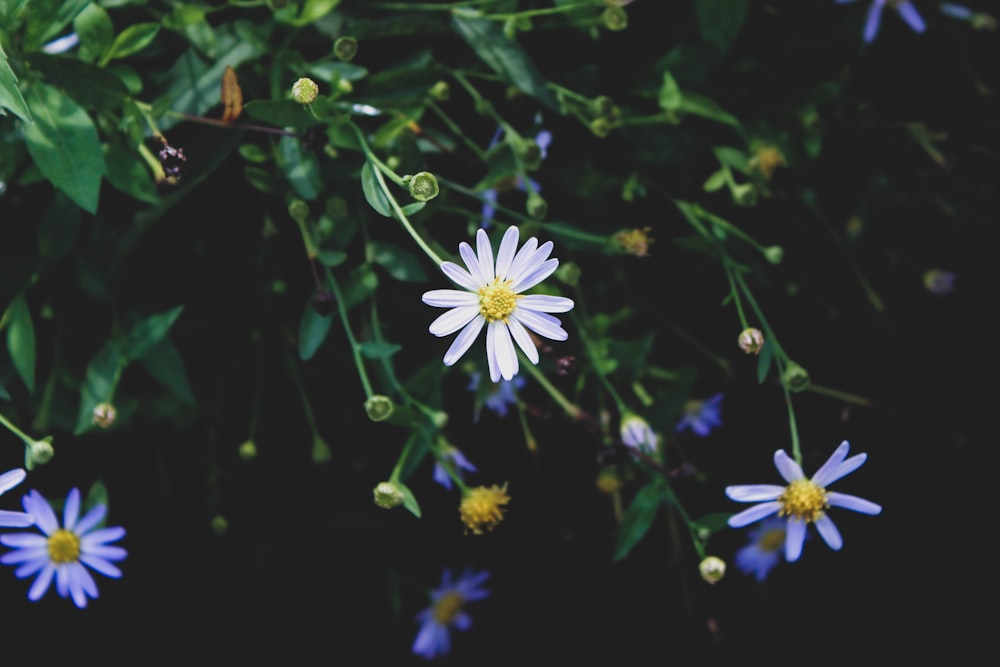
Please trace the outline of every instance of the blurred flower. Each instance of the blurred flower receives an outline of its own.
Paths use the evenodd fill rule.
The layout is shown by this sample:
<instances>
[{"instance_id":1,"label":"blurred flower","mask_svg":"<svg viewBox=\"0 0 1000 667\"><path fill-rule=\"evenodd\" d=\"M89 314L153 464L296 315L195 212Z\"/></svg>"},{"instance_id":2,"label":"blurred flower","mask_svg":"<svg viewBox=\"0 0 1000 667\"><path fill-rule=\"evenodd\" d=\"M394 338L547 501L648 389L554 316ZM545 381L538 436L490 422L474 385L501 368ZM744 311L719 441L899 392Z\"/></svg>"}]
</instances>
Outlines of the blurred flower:
<instances>
[{"instance_id":1,"label":"blurred flower","mask_svg":"<svg viewBox=\"0 0 1000 667\"><path fill-rule=\"evenodd\" d=\"M412 647L413 653L429 660L438 656L447 655L450 651L450 630L452 626L465 632L471 625L471 619L464 610L466 603L487 598L490 592L482 586L490 575L488 571L477 572L470 568L466 568L458 580L453 583L450 569L444 570L440 587L430 593L431 601L429 606L421 611L416 618L422 624Z\"/></svg>"},{"instance_id":2,"label":"blurred flower","mask_svg":"<svg viewBox=\"0 0 1000 667\"><path fill-rule=\"evenodd\" d=\"M524 180L520 175L510 181L506 181L482 192L483 203L481 213L481 227L485 229L489 227L495 215L496 205L499 193L512 187L522 192L527 190ZM536 136L534 142L537 146L539 153L539 160L544 160L547 156L547 150L552 140L552 133L546 130L542 130ZM503 134L503 127L498 127L491 140L488 149L496 146ZM532 191L537 192L541 190L540 184L533 179L528 178Z\"/></svg>"},{"instance_id":3,"label":"blurred flower","mask_svg":"<svg viewBox=\"0 0 1000 667\"><path fill-rule=\"evenodd\" d=\"M764 341L763 333L756 328L748 327L739 334L738 341L739 347L748 354L758 355L763 347Z\"/></svg>"},{"instance_id":4,"label":"blurred flower","mask_svg":"<svg viewBox=\"0 0 1000 667\"><path fill-rule=\"evenodd\" d=\"M631 449L640 451L647 454L652 454L656 452L658 447L658 437L645 419L633 413L626 413L622 418L620 426L620 434L622 442Z\"/></svg>"},{"instance_id":5,"label":"blurred flower","mask_svg":"<svg viewBox=\"0 0 1000 667\"><path fill-rule=\"evenodd\" d=\"M484 405L500 417L505 417L508 413L508 406L512 406L517 404L516 390L522 389L526 381L522 376L516 376L511 380L503 380L492 385L487 391ZM478 392L482 374L476 371L470 374L470 383L467 388L470 392ZM479 416L478 408L473 420L478 420Z\"/></svg>"},{"instance_id":6,"label":"blurred flower","mask_svg":"<svg viewBox=\"0 0 1000 667\"><path fill-rule=\"evenodd\" d=\"M14 549L0 557L0 563L18 565L14 575L23 578L38 574L28 593L29 600L36 601L46 592L54 577L57 593L62 597L70 597L78 608L86 607L88 598L98 598L98 588L87 567L109 577L118 578L123 574L113 562L126 558L126 549L108 544L122 538L126 531L120 527L95 529L106 515L106 505L96 505L80 519L80 490L73 487L66 498L62 526L50 505L39 492L33 489L21 499L24 509L34 517L34 525L43 533L12 533L0 535L0 543Z\"/></svg>"},{"instance_id":7,"label":"blurred flower","mask_svg":"<svg viewBox=\"0 0 1000 667\"><path fill-rule=\"evenodd\" d=\"M762 145L756 149L755 154L749 159L748 164L750 168L759 172L767 180L771 179L777 167L787 165L786 159L783 153L776 147L767 145Z\"/></svg>"},{"instance_id":8,"label":"blurred flower","mask_svg":"<svg viewBox=\"0 0 1000 667\"><path fill-rule=\"evenodd\" d=\"M676 431L680 432L685 429L689 429L699 436L705 437L715 428L721 426L722 422L720 413L721 409L720 404L724 395L720 393L704 400L690 400L685 403L683 410L683 416L676 426Z\"/></svg>"},{"instance_id":9,"label":"blurred flower","mask_svg":"<svg viewBox=\"0 0 1000 667\"><path fill-rule=\"evenodd\" d=\"M926 28L925 23L910 0L872 0L868 13L863 33L864 41L870 44L875 38L879 30L882 12L887 4L893 7L900 16L911 28L916 33L923 33ZM857 1L855 0L834 0L840 5Z\"/></svg>"},{"instance_id":10,"label":"blurred flower","mask_svg":"<svg viewBox=\"0 0 1000 667\"><path fill-rule=\"evenodd\" d=\"M33 525L34 521L34 517L26 513L14 511L0 510L0 527L25 527ZM20 468L16 468L0 474L0 496L9 490L18 485L25 479L27 474L25 470Z\"/></svg>"},{"instance_id":11,"label":"blurred flower","mask_svg":"<svg viewBox=\"0 0 1000 667\"><path fill-rule=\"evenodd\" d=\"M747 574L754 574L759 582L763 582L771 570L781 559L782 549L786 540L786 521L778 516L769 516L754 528L748 531L750 542L737 551L735 558L737 566L741 571Z\"/></svg>"},{"instance_id":12,"label":"blurred flower","mask_svg":"<svg viewBox=\"0 0 1000 667\"><path fill-rule=\"evenodd\" d=\"M810 479L806 479L801 467L782 450L776 451L774 458L775 466L788 485L784 486L764 484L730 486L726 488L726 496L737 502L753 502L758 503L728 519L729 527L740 528L770 516L786 517L785 559L790 562L796 561L801 555L807 524L814 523L820 535L831 549L838 550L842 547L842 539L837 528L825 512L831 505L870 515L881 513L881 506L856 496L828 491L827 486L857 469L867 460L867 454L858 454L848 459L849 444L845 440Z\"/></svg>"},{"instance_id":13,"label":"blurred flower","mask_svg":"<svg viewBox=\"0 0 1000 667\"><path fill-rule=\"evenodd\" d=\"M422 299L427 305L450 308L430 324L429 332L440 337L460 331L444 356L445 366L452 366L469 348L486 325L487 360L492 381L510 380L517 374L519 366L514 340L533 365L538 363L539 355L528 329L550 339L562 341L569 337L558 319L548 313L567 312L575 306L569 298L545 295L525 295L520 292L539 283L550 275L558 266L558 259L547 259L553 247L551 240L541 245L532 236L515 255L519 234L518 227L510 226L501 241L495 263L490 239L483 229L477 231L477 254L466 241L459 244L459 251L468 269L447 261L441 264L442 271L452 280L466 290L442 289L425 292Z\"/></svg>"},{"instance_id":14,"label":"blurred flower","mask_svg":"<svg viewBox=\"0 0 1000 667\"><path fill-rule=\"evenodd\" d=\"M506 484L502 487L495 485L491 487L479 486L467 491L460 504L460 516L467 529L478 535L483 534L484 530L491 531L503 520L503 507L511 500L506 491Z\"/></svg>"},{"instance_id":15,"label":"blurred flower","mask_svg":"<svg viewBox=\"0 0 1000 667\"><path fill-rule=\"evenodd\" d=\"M448 469L451 468L461 478L460 470L465 470L469 472L476 472L477 468L464 456L461 451L454 447L449 445L445 445L440 453L439 458L435 465L433 474L434 480L449 490L452 488L453 481Z\"/></svg>"},{"instance_id":16,"label":"blurred flower","mask_svg":"<svg viewBox=\"0 0 1000 667\"><path fill-rule=\"evenodd\" d=\"M939 5L939 9L943 14L962 20L970 21L974 14L974 13L971 9L965 6L950 2L941 2Z\"/></svg>"},{"instance_id":17,"label":"blurred flower","mask_svg":"<svg viewBox=\"0 0 1000 667\"><path fill-rule=\"evenodd\" d=\"M726 562L715 556L707 556L699 563L699 571L703 579L710 584L714 584L721 580L724 576L726 571Z\"/></svg>"},{"instance_id":18,"label":"blurred flower","mask_svg":"<svg viewBox=\"0 0 1000 667\"><path fill-rule=\"evenodd\" d=\"M923 283L925 288L933 294L941 296L947 295L953 292L956 276L953 272L938 269L930 269L923 274Z\"/></svg>"},{"instance_id":19,"label":"blurred flower","mask_svg":"<svg viewBox=\"0 0 1000 667\"><path fill-rule=\"evenodd\" d=\"M647 226L640 229L638 228L622 230L614 235L614 241L622 252L633 255L637 257L649 257L649 246L655 241L650 235L651 227Z\"/></svg>"},{"instance_id":20,"label":"blurred flower","mask_svg":"<svg viewBox=\"0 0 1000 667\"><path fill-rule=\"evenodd\" d=\"M94 406L92 417L92 423L103 429L108 429L114 424L117 414L115 407L110 403L104 402Z\"/></svg>"},{"instance_id":21,"label":"blurred flower","mask_svg":"<svg viewBox=\"0 0 1000 667\"><path fill-rule=\"evenodd\" d=\"M80 43L80 39L76 32L72 32L64 36L51 41L42 46L42 51L47 54L57 54L64 53L75 47Z\"/></svg>"}]
</instances>

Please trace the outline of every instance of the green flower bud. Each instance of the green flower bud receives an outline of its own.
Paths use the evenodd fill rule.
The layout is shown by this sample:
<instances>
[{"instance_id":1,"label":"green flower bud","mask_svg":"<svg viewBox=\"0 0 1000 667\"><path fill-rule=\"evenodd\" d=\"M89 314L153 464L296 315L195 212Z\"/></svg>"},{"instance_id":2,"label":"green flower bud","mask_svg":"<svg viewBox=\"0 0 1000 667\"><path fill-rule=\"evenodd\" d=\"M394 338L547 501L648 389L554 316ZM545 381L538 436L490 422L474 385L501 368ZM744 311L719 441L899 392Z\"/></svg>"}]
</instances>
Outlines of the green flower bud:
<instances>
[{"instance_id":1,"label":"green flower bud","mask_svg":"<svg viewBox=\"0 0 1000 667\"><path fill-rule=\"evenodd\" d=\"M975 13L972 17L970 22L971 28L978 30L995 30L997 27L997 21L993 16L983 13Z\"/></svg>"},{"instance_id":2,"label":"green flower bud","mask_svg":"<svg viewBox=\"0 0 1000 667\"><path fill-rule=\"evenodd\" d=\"M527 199L526 208L528 215L537 220L542 220L546 217L547 211L547 202L536 192L531 192Z\"/></svg>"},{"instance_id":3,"label":"green flower bud","mask_svg":"<svg viewBox=\"0 0 1000 667\"><path fill-rule=\"evenodd\" d=\"M600 138L604 138L608 136L612 128L607 119L603 117L599 117L592 120L589 124L589 128L594 135Z\"/></svg>"},{"instance_id":4,"label":"green flower bud","mask_svg":"<svg viewBox=\"0 0 1000 667\"><path fill-rule=\"evenodd\" d=\"M720 558L713 556L708 556L702 560L699 566L699 571L703 579L710 584L715 584L724 577L726 569L726 563Z\"/></svg>"},{"instance_id":5,"label":"green flower bud","mask_svg":"<svg viewBox=\"0 0 1000 667\"><path fill-rule=\"evenodd\" d=\"M443 429L447 425L449 418L447 413L443 411L435 411L431 417L432 423L439 429Z\"/></svg>"},{"instance_id":6,"label":"green flower bud","mask_svg":"<svg viewBox=\"0 0 1000 667\"><path fill-rule=\"evenodd\" d=\"M333 46L333 52L336 57L342 61L350 61L356 56L358 48L357 40L353 37L348 36L344 36L337 39Z\"/></svg>"},{"instance_id":7,"label":"green flower bud","mask_svg":"<svg viewBox=\"0 0 1000 667\"><path fill-rule=\"evenodd\" d=\"M289 204L288 209L289 214L292 219L298 222L304 222L308 217L310 212L308 203L302 200L296 199Z\"/></svg>"},{"instance_id":8,"label":"green flower bud","mask_svg":"<svg viewBox=\"0 0 1000 667\"><path fill-rule=\"evenodd\" d=\"M578 264L571 262L565 262L560 264L554 274L556 278L565 284L574 287L578 285L581 274L581 270Z\"/></svg>"},{"instance_id":9,"label":"green flower bud","mask_svg":"<svg viewBox=\"0 0 1000 667\"><path fill-rule=\"evenodd\" d=\"M373 490L374 501L377 506L386 509L391 509L402 504L405 496L399 488L391 482L386 481L378 484Z\"/></svg>"},{"instance_id":10,"label":"green flower bud","mask_svg":"<svg viewBox=\"0 0 1000 667\"><path fill-rule=\"evenodd\" d=\"M228 530L228 520L222 515L217 513L211 520L210 525L214 534L219 537L223 536Z\"/></svg>"},{"instance_id":11,"label":"green flower bud","mask_svg":"<svg viewBox=\"0 0 1000 667\"><path fill-rule=\"evenodd\" d=\"M395 408L393 401L390 398L383 395L375 395L365 401L364 406L368 416L372 421L377 422L383 421L389 418L392 414Z\"/></svg>"},{"instance_id":12,"label":"green flower bud","mask_svg":"<svg viewBox=\"0 0 1000 667\"><path fill-rule=\"evenodd\" d=\"M244 442L239 446L238 453L241 460L246 461L253 460L257 455L257 449L254 441L251 439Z\"/></svg>"},{"instance_id":13,"label":"green flower bud","mask_svg":"<svg viewBox=\"0 0 1000 667\"><path fill-rule=\"evenodd\" d=\"M338 93L345 94L350 94L353 90L353 85L350 81L346 79L341 78L336 81L336 89Z\"/></svg>"},{"instance_id":14,"label":"green flower bud","mask_svg":"<svg viewBox=\"0 0 1000 667\"><path fill-rule=\"evenodd\" d=\"M615 107L614 101L609 97L604 95L600 95L589 102L589 109L590 115L594 118L606 117Z\"/></svg>"},{"instance_id":15,"label":"green flower bud","mask_svg":"<svg viewBox=\"0 0 1000 667\"><path fill-rule=\"evenodd\" d=\"M434 100L442 102L447 101L450 97L450 87L448 83L444 81L437 81L430 89L428 93Z\"/></svg>"},{"instance_id":16,"label":"green flower bud","mask_svg":"<svg viewBox=\"0 0 1000 667\"><path fill-rule=\"evenodd\" d=\"M747 183L743 184L738 184L731 186L731 192L734 203L741 206L753 206L757 200L757 188L752 184Z\"/></svg>"},{"instance_id":17,"label":"green flower bud","mask_svg":"<svg viewBox=\"0 0 1000 667\"><path fill-rule=\"evenodd\" d=\"M493 113L493 106L491 102L483 98L481 98L475 101L475 109L478 114L484 116L491 116Z\"/></svg>"},{"instance_id":18,"label":"green flower bud","mask_svg":"<svg viewBox=\"0 0 1000 667\"><path fill-rule=\"evenodd\" d=\"M307 105L312 103L318 95L319 91L318 85L312 80L308 78L300 78L292 85L292 96L294 100L300 104Z\"/></svg>"},{"instance_id":19,"label":"green flower bud","mask_svg":"<svg viewBox=\"0 0 1000 667\"><path fill-rule=\"evenodd\" d=\"M783 248L780 246L771 246L764 249L764 255L768 262L774 265L780 264L783 258Z\"/></svg>"},{"instance_id":20,"label":"green flower bud","mask_svg":"<svg viewBox=\"0 0 1000 667\"><path fill-rule=\"evenodd\" d=\"M43 465L49 462L54 456L54 449L51 443L53 439L49 436L40 440L32 442L26 453L26 466L29 470L38 465Z\"/></svg>"},{"instance_id":21,"label":"green flower bud","mask_svg":"<svg viewBox=\"0 0 1000 667\"><path fill-rule=\"evenodd\" d=\"M601 17L604 24L607 29L613 31L620 31L625 29L628 24L628 17L626 12L622 7L612 6L605 9Z\"/></svg>"},{"instance_id":22,"label":"green flower bud","mask_svg":"<svg viewBox=\"0 0 1000 667\"><path fill-rule=\"evenodd\" d=\"M528 139L521 139L515 142L515 149L525 168L530 171L536 170L540 167L542 159L542 151L540 146L534 140Z\"/></svg>"},{"instance_id":23,"label":"green flower bud","mask_svg":"<svg viewBox=\"0 0 1000 667\"><path fill-rule=\"evenodd\" d=\"M783 383L792 391L797 392L801 392L807 389L810 384L810 377L808 372L798 364L790 361L785 370L782 377Z\"/></svg>"},{"instance_id":24,"label":"green flower bud","mask_svg":"<svg viewBox=\"0 0 1000 667\"><path fill-rule=\"evenodd\" d=\"M424 171L408 177L408 186L410 194L415 200L425 202L435 198L439 193L439 187L436 177L431 173Z\"/></svg>"},{"instance_id":25,"label":"green flower bud","mask_svg":"<svg viewBox=\"0 0 1000 667\"><path fill-rule=\"evenodd\" d=\"M313 462L319 464L327 462L332 458L332 453L327 443L317 434L313 438L313 443L311 455Z\"/></svg>"}]
</instances>

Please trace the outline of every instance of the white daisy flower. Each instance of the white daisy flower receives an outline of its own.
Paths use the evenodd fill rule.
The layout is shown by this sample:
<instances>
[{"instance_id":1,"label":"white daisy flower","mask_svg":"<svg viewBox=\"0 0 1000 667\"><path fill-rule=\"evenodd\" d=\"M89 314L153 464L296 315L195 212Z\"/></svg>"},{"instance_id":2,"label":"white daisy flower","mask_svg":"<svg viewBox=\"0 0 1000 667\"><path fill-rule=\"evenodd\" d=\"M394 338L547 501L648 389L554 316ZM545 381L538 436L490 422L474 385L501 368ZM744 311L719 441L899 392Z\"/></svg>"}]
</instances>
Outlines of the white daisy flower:
<instances>
[{"instance_id":1,"label":"white daisy flower","mask_svg":"<svg viewBox=\"0 0 1000 667\"><path fill-rule=\"evenodd\" d=\"M514 341L533 364L538 364L539 356L528 330L553 340L564 341L568 336L559 319L549 314L567 312L575 306L570 298L542 295L526 295L521 292L536 285L552 274L558 266L558 259L548 259L553 247L551 240L540 245L533 236L516 252L519 234L518 227L510 226L501 240L495 264L492 247L487 233L481 229L477 231L476 252L465 242L459 243L459 252L468 270L448 261L441 263L441 270L453 281L467 291L444 289L427 291L422 297L423 302L431 306L451 308L430 324L429 332L438 337L460 332L444 355L444 364L450 366L463 356L485 326L488 365L492 382L510 380L517 374L519 366Z\"/></svg>"},{"instance_id":2,"label":"white daisy flower","mask_svg":"<svg viewBox=\"0 0 1000 667\"><path fill-rule=\"evenodd\" d=\"M831 549L839 550L843 543L840 533L826 512L832 505L869 515L878 515L882 509L880 505L852 495L828 491L827 486L857 469L867 460L867 454L859 454L847 459L849 444L845 440L810 480L806 478L801 467L784 450L778 450L774 456L775 467L789 485L785 486L766 484L728 486L725 490L727 497L738 502L757 502L754 506L732 516L727 522L730 527L739 528L776 514L780 517L787 517L785 545L785 557L788 562L794 562L800 557L808 523L814 523L820 535Z\"/></svg>"}]
</instances>

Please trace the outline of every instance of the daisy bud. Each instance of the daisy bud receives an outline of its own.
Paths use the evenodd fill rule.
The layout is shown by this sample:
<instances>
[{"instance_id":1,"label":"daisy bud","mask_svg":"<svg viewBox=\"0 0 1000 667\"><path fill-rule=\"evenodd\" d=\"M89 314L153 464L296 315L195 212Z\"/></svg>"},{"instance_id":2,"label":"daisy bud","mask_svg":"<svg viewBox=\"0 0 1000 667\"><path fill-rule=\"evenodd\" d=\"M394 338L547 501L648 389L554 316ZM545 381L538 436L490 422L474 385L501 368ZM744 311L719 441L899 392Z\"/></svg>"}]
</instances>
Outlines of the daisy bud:
<instances>
[{"instance_id":1,"label":"daisy bud","mask_svg":"<svg viewBox=\"0 0 1000 667\"><path fill-rule=\"evenodd\" d=\"M791 390L795 392L800 392L805 390L809 387L810 381L809 373L802 367L798 364L790 361L782 377L784 384Z\"/></svg>"},{"instance_id":2,"label":"daisy bud","mask_svg":"<svg viewBox=\"0 0 1000 667\"><path fill-rule=\"evenodd\" d=\"M337 39L333 46L333 52L336 57L342 61L350 61L356 56L358 48L357 40L353 37L349 36L344 36Z\"/></svg>"},{"instance_id":3,"label":"daisy bud","mask_svg":"<svg viewBox=\"0 0 1000 667\"><path fill-rule=\"evenodd\" d=\"M605 9L601 17L604 24L607 29L613 31L620 31L625 29L628 24L628 15L622 7L612 6Z\"/></svg>"},{"instance_id":4,"label":"daisy bud","mask_svg":"<svg viewBox=\"0 0 1000 667\"><path fill-rule=\"evenodd\" d=\"M238 454L241 460L246 461L253 460L257 455L257 449L254 441L250 439L241 444L238 449Z\"/></svg>"},{"instance_id":5,"label":"daisy bud","mask_svg":"<svg viewBox=\"0 0 1000 667\"><path fill-rule=\"evenodd\" d=\"M740 348L748 354L758 355L764 343L764 338L762 332L755 328L750 327L743 330L738 337L738 343Z\"/></svg>"},{"instance_id":6,"label":"daisy bud","mask_svg":"<svg viewBox=\"0 0 1000 667\"><path fill-rule=\"evenodd\" d=\"M28 449L27 455L28 461L27 467L30 469L36 465L42 465L49 462L54 457L54 449L51 443L51 437L47 437L41 440L32 442Z\"/></svg>"},{"instance_id":7,"label":"daisy bud","mask_svg":"<svg viewBox=\"0 0 1000 667\"><path fill-rule=\"evenodd\" d=\"M783 248L780 246L771 246L764 249L764 254L767 261L773 265L779 265L783 259Z\"/></svg>"},{"instance_id":8,"label":"daisy bud","mask_svg":"<svg viewBox=\"0 0 1000 667\"><path fill-rule=\"evenodd\" d=\"M526 209L529 215L536 220L543 220L547 213L547 203L544 198L536 192L531 192L527 198Z\"/></svg>"},{"instance_id":9,"label":"daisy bud","mask_svg":"<svg viewBox=\"0 0 1000 667\"><path fill-rule=\"evenodd\" d=\"M299 199L295 199L289 204L288 209L289 214L292 219L298 222L304 221L308 216L310 211L308 203Z\"/></svg>"},{"instance_id":10,"label":"daisy bud","mask_svg":"<svg viewBox=\"0 0 1000 667\"><path fill-rule=\"evenodd\" d=\"M113 425L117 415L116 410L112 404L106 402L96 405L92 414L92 423L103 429L107 429Z\"/></svg>"},{"instance_id":11,"label":"daisy bud","mask_svg":"<svg viewBox=\"0 0 1000 667\"><path fill-rule=\"evenodd\" d=\"M974 30L996 30L998 22L993 16L983 13L975 13L972 17L970 23Z\"/></svg>"},{"instance_id":12,"label":"daisy bud","mask_svg":"<svg viewBox=\"0 0 1000 667\"><path fill-rule=\"evenodd\" d=\"M312 103L318 95L319 91L318 85L311 79L307 78L300 78L292 85L292 96L294 100L300 104L307 105Z\"/></svg>"},{"instance_id":13,"label":"daisy bud","mask_svg":"<svg viewBox=\"0 0 1000 667\"><path fill-rule=\"evenodd\" d=\"M594 118L603 118L612 113L615 107L614 101L609 96L601 95L590 101L588 106L590 114Z\"/></svg>"},{"instance_id":14,"label":"daisy bud","mask_svg":"<svg viewBox=\"0 0 1000 667\"><path fill-rule=\"evenodd\" d=\"M332 456L332 454L328 444L317 434L313 438L313 445L311 455L313 462L319 464L324 463L330 460Z\"/></svg>"},{"instance_id":15,"label":"daisy bud","mask_svg":"<svg viewBox=\"0 0 1000 667\"><path fill-rule=\"evenodd\" d=\"M599 472L595 483L596 488L602 493L606 495L612 495L617 492L622 488L623 484L621 479L614 467L606 467Z\"/></svg>"},{"instance_id":16,"label":"daisy bud","mask_svg":"<svg viewBox=\"0 0 1000 667\"><path fill-rule=\"evenodd\" d=\"M732 200L738 205L747 207L752 206L757 202L757 190L753 184L747 183L743 184L737 184L731 187Z\"/></svg>"},{"instance_id":17,"label":"daisy bud","mask_svg":"<svg viewBox=\"0 0 1000 667\"><path fill-rule=\"evenodd\" d=\"M703 579L710 584L715 584L724 577L726 569L726 563L720 558L713 556L708 556L702 560L699 566L699 571Z\"/></svg>"},{"instance_id":18,"label":"daisy bud","mask_svg":"<svg viewBox=\"0 0 1000 667\"><path fill-rule=\"evenodd\" d=\"M399 490L397 486L390 482L386 481L379 483L373 490L374 502L377 506L386 509L391 509L402 504L404 500L404 494Z\"/></svg>"},{"instance_id":19,"label":"daisy bud","mask_svg":"<svg viewBox=\"0 0 1000 667\"><path fill-rule=\"evenodd\" d=\"M617 245L617 249L625 253L634 255L637 257L647 257L649 253L649 245L655 241L650 235L652 228L647 226L641 229L638 228L622 230L614 235L613 242Z\"/></svg>"},{"instance_id":20,"label":"daisy bud","mask_svg":"<svg viewBox=\"0 0 1000 667\"><path fill-rule=\"evenodd\" d=\"M390 398L383 395L375 395L366 400L364 404L366 412L371 420L375 422L383 421L389 418L393 412L395 407L393 402Z\"/></svg>"},{"instance_id":21,"label":"daisy bud","mask_svg":"<svg viewBox=\"0 0 1000 667\"><path fill-rule=\"evenodd\" d=\"M611 125L605 117L599 117L594 119L589 123L589 127L592 133L599 138L603 138L607 137L611 130Z\"/></svg>"},{"instance_id":22,"label":"daisy bud","mask_svg":"<svg viewBox=\"0 0 1000 667\"><path fill-rule=\"evenodd\" d=\"M515 149L519 157L527 170L532 171L536 170L540 167L542 159L542 150L536 141L529 139L525 140L523 139L515 142Z\"/></svg>"},{"instance_id":23,"label":"daisy bud","mask_svg":"<svg viewBox=\"0 0 1000 667\"><path fill-rule=\"evenodd\" d=\"M496 485L488 488L484 486L478 486L466 492L460 504L460 518L467 528L466 534L470 531L478 535L492 530L502 521L504 509L500 506L506 505L511 499L506 492L506 482L502 488Z\"/></svg>"},{"instance_id":24,"label":"daisy bud","mask_svg":"<svg viewBox=\"0 0 1000 667\"><path fill-rule=\"evenodd\" d=\"M217 514L212 518L210 523L213 533L217 536L221 537L228 531L228 521L223 515Z\"/></svg>"},{"instance_id":25,"label":"daisy bud","mask_svg":"<svg viewBox=\"0 0 1000 667\"><path fill-rule=\"evenodd\" d=\"M448 83L444 81L438 81L429 89L428 94L435 100L441 102L447 101L450 97L450 87Z\"/></svg>"},{"instance_id":26,"label":"daisy bud","mask_svg":"<svg viewBox=\"0 0 1000 667\"><path fill-rule=\"evenodd\" d=\"M404 177L408 182L409 193L416 201L426 202L436 197L439 193L439 187L435 176L429 172L423 171L411 176Z\"/></svg>"}]
</instances>

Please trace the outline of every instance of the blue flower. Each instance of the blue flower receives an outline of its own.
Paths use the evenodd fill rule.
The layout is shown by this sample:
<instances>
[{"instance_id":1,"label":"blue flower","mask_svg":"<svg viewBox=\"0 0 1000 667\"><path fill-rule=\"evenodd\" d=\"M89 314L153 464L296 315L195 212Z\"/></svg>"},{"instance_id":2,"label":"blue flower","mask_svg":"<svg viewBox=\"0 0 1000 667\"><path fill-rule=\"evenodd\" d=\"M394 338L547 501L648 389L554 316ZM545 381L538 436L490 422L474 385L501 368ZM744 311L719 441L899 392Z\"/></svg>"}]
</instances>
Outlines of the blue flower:
<instances>
[{"instance_id":1,"label":"blue flower","mask_svg":"<svg viewBox=\"0 0 1000 667\"><path fill-rule=\"evenodd\" d=\"M0 527L25 527L33 525L35 519L31 515L21 512L0 510ZM0 495L21 483L26 477L25 469L17 468L6 472L0 475Z\"/></svg>"},{"instance_id":2,"label":"blue flower","mask_svg":"<svg viewBox=\"0 0 1000 667\"><path fill-rule=\"evenodd\" d=\"M623 444L632 449L648 454L653 454L657 451L659 439L648 422L635 413L627 413L621 418L620 429L620 436Z\"/></svg>"},{"instance_id":3,"label":"blue flower","mask_svg":"<svg viewBox=\"0 0 1000 667\"><path fill-rule=\"evenodd\" d=\"M746 574L754 574L759 582L763 582L772 568L780 562L786 539L786 521L776 516L771 516L763 521L756 527L748 531L750 542L745 546L738 550L735 557L738 568Z\"/></svg>"},{"instance_id":4,"label":"blue flower","mask_svg":"<svg viewBox=\"0 0 1000 667\"><path fill-rule=\"evenodd\" d=\"M88 567L108 577L119 578L123 573L112 563L126 558L126 549L108 544L122 538L126 532L122 527L96 528L106 515L106 505L98 504L80 519L80 491L74 487L66 497L62 528L54 511L39 492L32 490L22 498L23 507L34 519L34 524L42 533L13 533L0 535L0 543L14 549L0 557L0 563L18 566L14 575L21 579L38 574L28 592L28 599L35 602L43 596L54 578L57 592L62 597L70 597L78 608L86 607L88 597L95 599L99 596L96 583L88 571Z\"/></svg>"},{"instance_id":5,"label":"blue flower","mask_svg":"<svg viewBox=\"0 0 1000 667\"><path fill-rule=\"evenodd\" d=\"M456 448L449 445L444 447L435 466L433 474L434 480L443 486L447 489L451 490L453 481L448 469L449 467L461 477L460 470L465 470L471 472L476 472L477 468Z\"/></svg>"},{"instance_id":6,"label":"blue flower","mask_svg":"<svg viewBox=\"0 0 1000 667\"><path fill-rule=\"evenodd\" d=\"M865 43L871 43L875 38L879 30L882 12L887 4L893 7L904 21L910 26L913 31L919 34L924 32L926 28L925 23L910 0L873 0L868 12L863 34ZM851 3L857 0L834 0L839 4Z\"/></svg>"},{"instance_id":7,"label":"blue flower","mask_svg":"<svg viewBox=\"0 0 1000 667\"><path fill-rule=\"evenodd\" d=\"M810 479L806 478L800 465L783 450L775 451L774 462L780 475L788 484L784 486L769 484L738 485L726 487L725 492L730 499L739 502L755 502L753 506L728 518L728 526L740 528L776 514L786 522L785 557L788 562L795 562L801 556L807 525L814 523L820 535L831 549L838 550L844 545L839 531L827 514L829 507L839 507L870 515L878 515L882 509L880 505L852 495L828 491L827 486L857 469L867 460L867 454L860 454L847 458L850 443L843 441L831 456Z\"/></svg>"},{"instance_id":8,"label":"blue flower","mask_svg":"<svg viewBox=\"0 0 1000 667\"><path fill-rule=\"evenodd\" d=\"M495 216L496 206L500 187L495 186L482 192L481 195L483 202L481 213L481 227L487 229ZM541 159L545 159L547 155L547 150L552 140L552 133L546 130L542 130L535 136L535 142L539 147ZM525 181L519 175L513 182L512 187L522 192L526 191ZM503 133L503 129L498 127L488 147L493 148L498 142ZM532 190L536 192L541 190L540 184L530 177L528 180ZM503 189L505 191L510 187L505 180Z\"/></svg>"},{"instance_id":9,"label":"blue flower","mask_svg":"<svg viewBox=\"0 0 1000 667\"><path fill-rule=\"evenodd\" d=\"M516 391L522 389L527 381L518 374L511 380L502 380L493 384L487 389L487 393L483 402L485 406L500 417L506 417L508 413L508 406L513 406L517 404L517 398ZM470 383L467 388L470 392L478 392L481 380L481 373L475 371L470 374ZM480 410L478 406L474 418L478 421Z\"/></svg>"},{"instance_id":10,"label":"blue flower","mask_svg":"<svg viewBox=\"0 0 1000 667\"><path fill-rule=\"evenodd\" d=\"M450 633L451 626L465 632L471 625L471 619L464 610L465 603L483 599L489 596L489 591L481 587L490 575L488 571L477 572L467 567L459 579L453 583L451 570L446 568L443 573L441 587L431 592L431 604L416 616L421 625L412 647L413 653L428 659L448 654L451 648Z\"/></svg>"},{"instance_id":11,"label":"blue flower","mask_svg":"<svg viewBox=\"0 0 1000 667\"><path fill-rule=\"evenodd\" d=\"M684 414L676 427L676 431L680 432L687 428L699 436L705 437L715 428L722 425L720 404L724 395L720 393L704 400L690 400L685 403L683 410Z\"/></svg>"}]
</instances>

